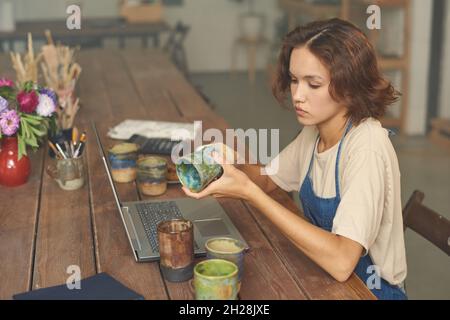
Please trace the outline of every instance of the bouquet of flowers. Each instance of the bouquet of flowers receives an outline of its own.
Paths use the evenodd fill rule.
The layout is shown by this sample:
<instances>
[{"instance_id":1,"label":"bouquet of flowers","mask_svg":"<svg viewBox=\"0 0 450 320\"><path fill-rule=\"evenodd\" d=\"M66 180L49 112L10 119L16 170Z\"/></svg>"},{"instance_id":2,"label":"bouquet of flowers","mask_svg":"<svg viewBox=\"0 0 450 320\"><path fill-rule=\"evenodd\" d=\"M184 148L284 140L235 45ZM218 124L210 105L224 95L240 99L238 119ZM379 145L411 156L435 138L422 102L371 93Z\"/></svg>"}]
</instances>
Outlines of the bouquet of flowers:
<instances>
[{"instance_id":1,"label":"bouquet of flowers","mask_svg":"<svg viewBox=\"0 0 450 320\"><path fill-rule=\"evenodd\" d=\"M18 159L27 154L27 145L35 150L39 148L39 144L49 131L56 131L56 126L55 113L57 105L57 96L53 91L47 88L41 88L31 81L28 81L16 87L12 81L3 77L0 81L0 139L4 136L12 136L16 135L18 140Z\"/></svg>"}]
</instances>

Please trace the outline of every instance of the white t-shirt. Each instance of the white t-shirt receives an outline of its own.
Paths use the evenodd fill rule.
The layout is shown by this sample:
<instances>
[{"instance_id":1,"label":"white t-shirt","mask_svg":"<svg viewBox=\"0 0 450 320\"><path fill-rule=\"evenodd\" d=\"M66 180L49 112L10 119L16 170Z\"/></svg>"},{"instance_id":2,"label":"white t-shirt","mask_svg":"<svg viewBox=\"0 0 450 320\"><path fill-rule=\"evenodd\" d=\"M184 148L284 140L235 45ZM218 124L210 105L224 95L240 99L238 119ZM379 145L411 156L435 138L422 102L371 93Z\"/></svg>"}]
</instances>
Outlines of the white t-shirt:
<instances>
[{"instance_id":1,"label":"white t-shirt","mask_svg":"<svg viewBox=\"0 0 450 320\"><path fill-rule=\"evenodd\" d=\"M333 222L332 233L340 235L353 240L361 244L372 259L373 263L378 266L381 273L381 277L392 284L399 284L404 281L407 272L403 228L400 180L400 173L397 157L388 135L388 131L382 127L379 121L370 118L363 121L356 127L352 127L342 142L339 164L339 179L341 199ZM286 191L299 191L308 170L313 150L315 151L311 173L313 188L316 196L323 198L335 197L335 167L338 148L339 143L322 153L318 153L315 144L319 132L315 126L306 126L296 138L274 159L267 165L265 169L275 183ZM275 164L278 160L278 171Z\"/></svg>"}]
</instances>

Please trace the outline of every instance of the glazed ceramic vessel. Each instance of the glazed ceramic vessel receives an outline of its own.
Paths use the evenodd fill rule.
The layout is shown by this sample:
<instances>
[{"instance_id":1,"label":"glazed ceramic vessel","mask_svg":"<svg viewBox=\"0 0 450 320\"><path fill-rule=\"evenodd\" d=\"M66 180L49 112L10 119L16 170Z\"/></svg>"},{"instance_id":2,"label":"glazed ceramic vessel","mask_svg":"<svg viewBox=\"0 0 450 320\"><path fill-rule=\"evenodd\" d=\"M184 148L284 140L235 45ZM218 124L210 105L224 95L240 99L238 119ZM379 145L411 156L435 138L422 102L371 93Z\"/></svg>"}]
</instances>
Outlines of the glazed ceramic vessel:
<instances>
[{"instance_id":1,"label":"glazed ceramic vessel","mask_svg":"<svg viewBox=\"0 0 450 320\"><path fill-rule=\"evenodd\" d=\"M60 188L67 191L71 191L79 189L84 186L85 179L84 162L82 157L78 158L59 159L53 164L48 166L46 170L50 177L52 177L58 184Z\"/></svg>"},{"instance_id":2,"label":"glazed ceramic vessel","mask_svg":"<svg viewBox=\"0 0 450 320\"><path fill-rule=\"evenodd\" d=\"M171 282L181 282L192 278L194 262L194 243L193 224L191 221L182 219L174 219L161 222L157 226L159 250L160 254L160 268L165 279Z\"/></svg>"},{"instance_id":3,"label":"glazed ceramic vessel","mask_svg":"<svg viewBox=\"0 0 450 320\"><path fill-rule=\"evenodd\" d=\"M137 181L140 192L143 194L151 196L157 196L165 193L167 189L167 162L164 158L156 156L149 156L141 158L137 161Z\"/></svg>"},{"instance_id":4,"label":"glazed ceramic vessel","mask_svg":"<svg viewBox=\"0 0 450 320\"><path fill-rule=\"evenodd\" d=\"M206 145L199 148L193 153L187 155L179 159L178 163L176 165L176 172L181 183L192 192L199 192L205 188L210 183L221 176L223 172L222 166L214 161L211 154L215 149L215 145Z\"/></svg>"},{"instance_id":5,"label":"glazed ceramic vessel","mask_svg":"<svg viewBox=\"0 0 450 320\"><path fill-rule=\"evenodd\" d=\"M205 260L197 264L194 269L194 275L193 288L195 292L195 296L196 300L236 300L238 292L238 281L237 277L238 273L238 267L233 263L229 261L220 259L211 259L209 260Z\"/></svg>"},{"instance_id":6,"label":"glazed ceramic vessel","mask_svg":"<svg viewBox=\"0 0 450 320\"><path fill-rule=\"evenodd\" d=\"M227 237L216 237L208 239L205 245L206 250L208 259L222 259L230 261L236 264L238 268L238 282L241 281L244 268L244 263L245 245L239 240Z\"/></svg>"},{"instance_id":7,"label":"glazed ceramic vessel","mask_svg":"<svg viewBox=\"0 0 450 320\"><path fill-rule=\"evenodd\" d=\"M112 177L115 182L122 183L126 183L134 181L136 179L137 171L137 167L136 163L137 159L137 153L139 146L135 144L131 143L121 143L116 145L108 151L108 156L111 167L111 171Z\"/></svg>"},{"instance_id":8,"label":"glazed ceramic vessel","mask_svg":"<svg viewBox=\"0 0 450 320\"><path fill-rule=\"evenodd\" d=\"M18 141L16 136L11 137L3 137L0 141L0 185L10 187L14 187L19 186L27 182L31 172L31 164L28 156L23 155L19 161L18 156Z\"/></svg>"}]
</instances>

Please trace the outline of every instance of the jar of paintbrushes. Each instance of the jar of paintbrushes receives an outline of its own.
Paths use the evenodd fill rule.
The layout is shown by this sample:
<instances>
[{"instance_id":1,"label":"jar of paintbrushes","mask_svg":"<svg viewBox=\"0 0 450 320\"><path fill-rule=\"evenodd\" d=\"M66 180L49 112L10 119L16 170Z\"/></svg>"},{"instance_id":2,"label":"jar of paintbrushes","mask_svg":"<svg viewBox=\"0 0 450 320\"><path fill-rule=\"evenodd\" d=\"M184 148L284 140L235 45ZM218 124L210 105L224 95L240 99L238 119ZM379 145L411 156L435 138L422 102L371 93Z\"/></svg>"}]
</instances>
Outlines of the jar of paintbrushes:
<instances>
[{"instance_id":1,"label":"jar of paintbrushes","mask_svg":"<svg viewBox=\"0 0 450 320\"><path fill-rule=\"evenodd\" d=\"M54 143L50 141L48 142L51 149L55 155L55 162L47 167L46 170L49 176L53 178L58 184L61 189L69 191L80 189L85 184L85 173L84 156L83 158L86 140L86 132L82 133L78 140L78 131L75 127L72 133L72 138L69 142L65 141L61 146L58 142Z\"/></svg>"}]
</instances>

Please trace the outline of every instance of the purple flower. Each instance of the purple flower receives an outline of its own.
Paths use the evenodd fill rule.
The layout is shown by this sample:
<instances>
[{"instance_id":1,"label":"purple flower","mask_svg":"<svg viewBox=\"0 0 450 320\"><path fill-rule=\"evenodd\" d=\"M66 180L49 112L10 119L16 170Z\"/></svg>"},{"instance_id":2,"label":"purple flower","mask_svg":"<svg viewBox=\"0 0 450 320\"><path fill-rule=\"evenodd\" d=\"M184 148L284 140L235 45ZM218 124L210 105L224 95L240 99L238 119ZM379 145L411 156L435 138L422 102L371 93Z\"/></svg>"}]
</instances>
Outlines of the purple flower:
<instances>
[{"instance_id":1,"label":"purple flower","mask_svg":"<svg viewBox=\"0 0 450 320\"><path fill-rule=\"evenodd\" d=\"M0 81L0 87L6 86L10 87L14 87L14 82L6 78L1 78Z\"/></svg>"},{"instance_id":2,"label":"purple flower","mask_svg":"<svg viewBox=\"0 0 450 320\"><path fill-rule=\"evenodd\" d=\"M7 100L0 96L0 114L1 114L6 111L8 110L8 105L9 105Z\"/></svg>"},{"instance_id":3,"label":"purple flower","mask_svg":"<svg viewBox=\"0 0 450 320\"><path fill-rule=\"evenodd\" d=\"M19 104L20 110L21 111L25 113L33 113L38 105L39 101L38 97L35 91L25 92L27 91L21 91L17 96L17 100Z\"/></svg>"},{"instance_id":4,"label":"purple flower","mask_svg":"<svg viewBox=\"0 0 450 320\"><path fill-rule=\"evenodd\" d=\"M44 94L48 96L53 100L55 107L58 105L58 100L56 94L53 90L46 88L42 88L39 92L40 94Z\"/></svg>"},{"instance_id":5,"label":"purple flower","mask_svg":"<svg viewBox=\"0 0 450 320\"><path fill-rule=\"evenodd\" d=\"M19 116L15 110L12 110L5 112L0 115L0 127L3 135L11 136L15 134L19 128L20 120Z\"/></svg>"},{"instance_id":6,"label":"purple flower","mask_svg":"<svg viewBox=\"0 0 450 320\"><path fill-rule=\"evenodd\" d=\"M36 113L41 116L45 117L49 117L55 111L56 107L54 101L51 97L46 94L40 94L39 97L39 102L36 109Z\"/></svg>"}]
</instances>

